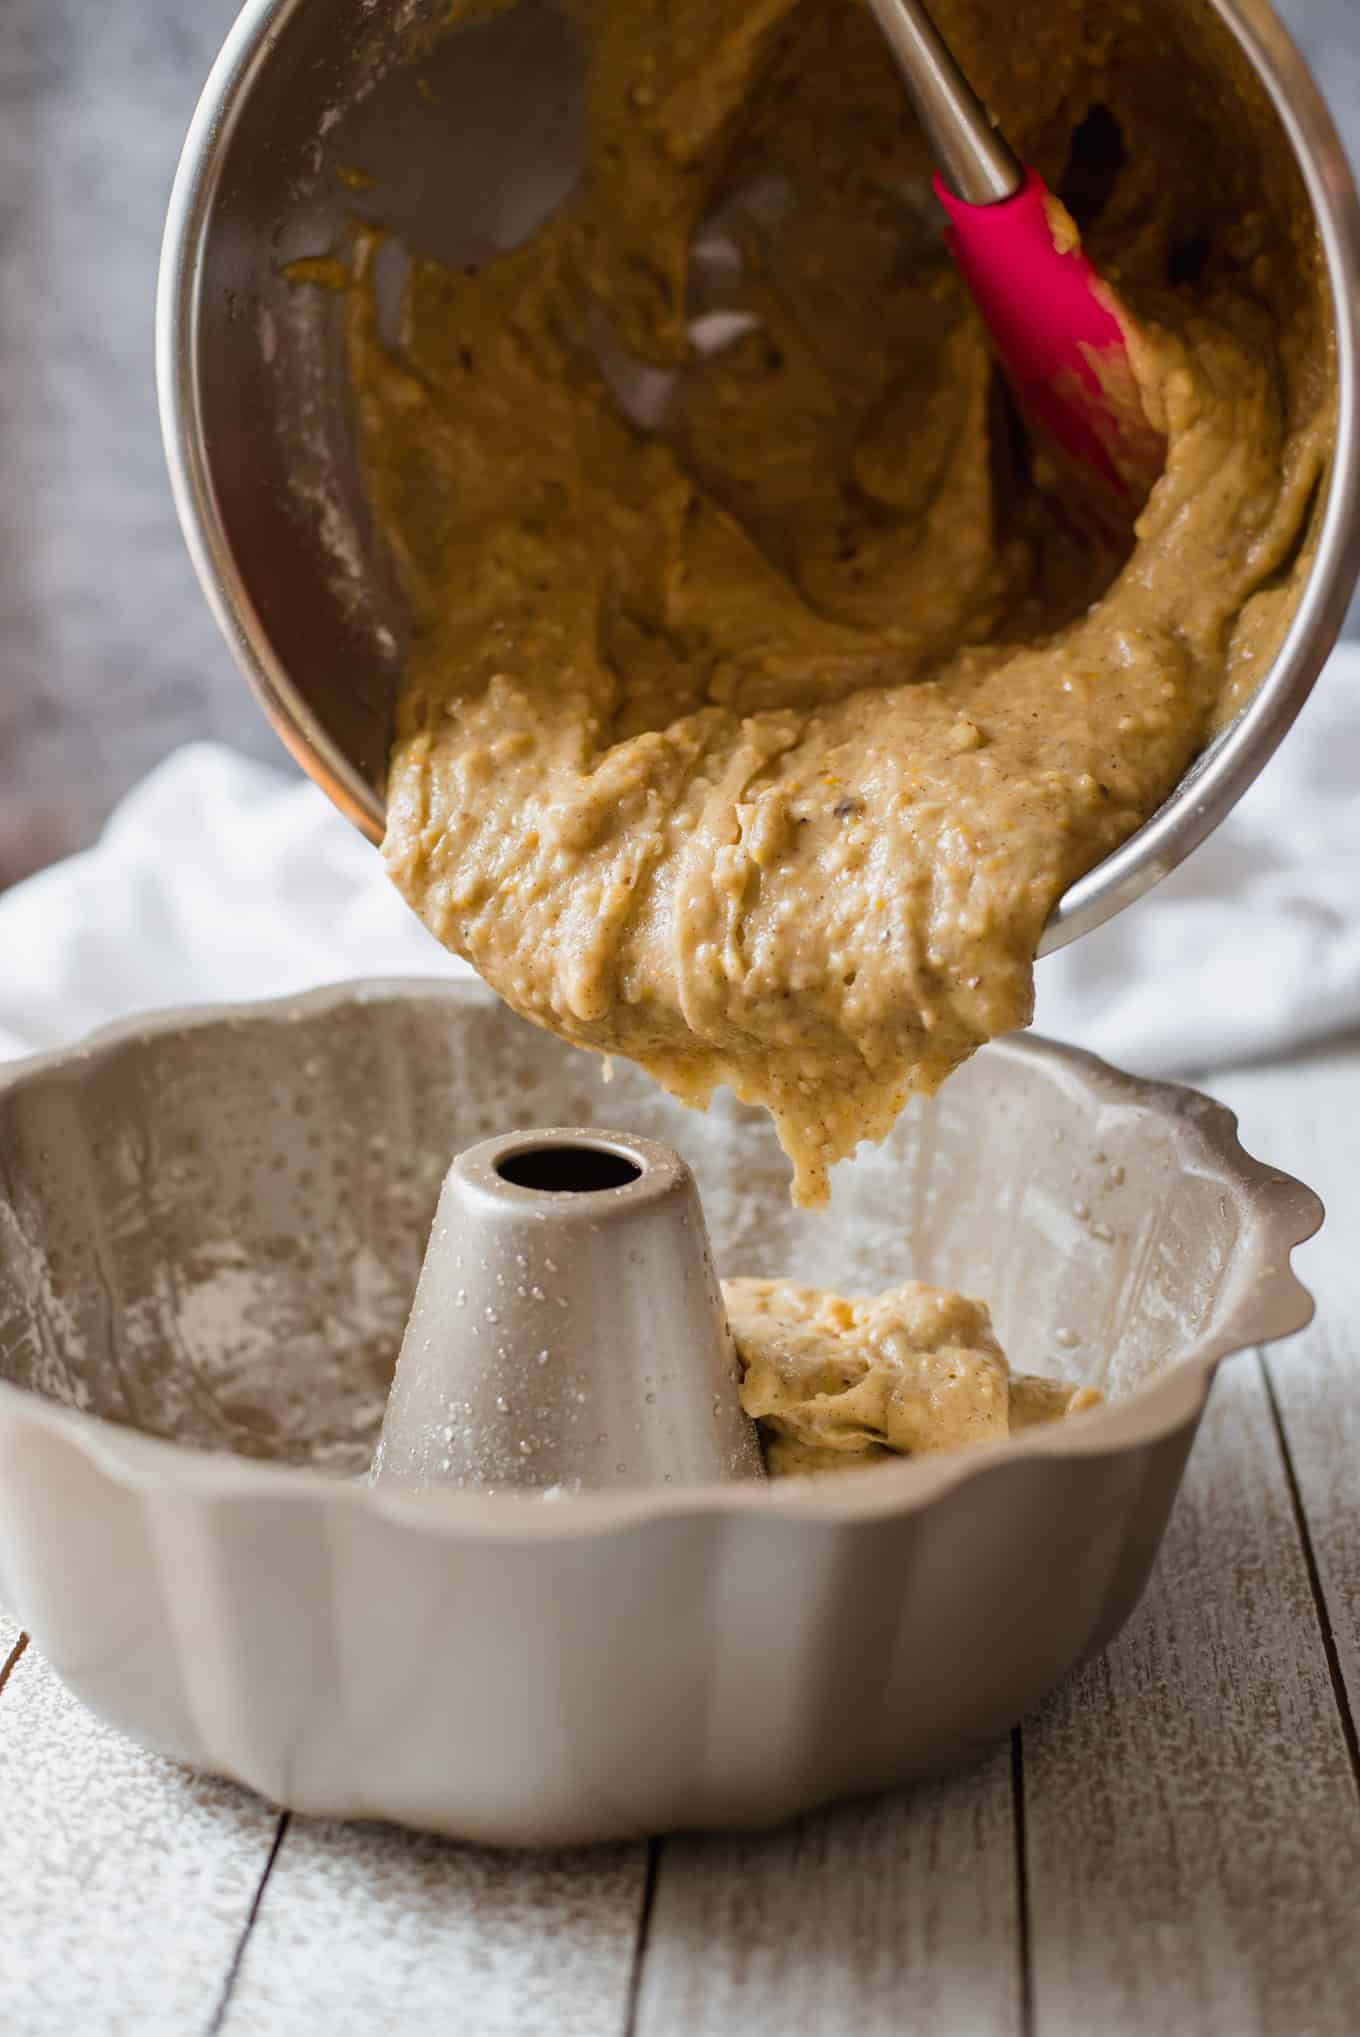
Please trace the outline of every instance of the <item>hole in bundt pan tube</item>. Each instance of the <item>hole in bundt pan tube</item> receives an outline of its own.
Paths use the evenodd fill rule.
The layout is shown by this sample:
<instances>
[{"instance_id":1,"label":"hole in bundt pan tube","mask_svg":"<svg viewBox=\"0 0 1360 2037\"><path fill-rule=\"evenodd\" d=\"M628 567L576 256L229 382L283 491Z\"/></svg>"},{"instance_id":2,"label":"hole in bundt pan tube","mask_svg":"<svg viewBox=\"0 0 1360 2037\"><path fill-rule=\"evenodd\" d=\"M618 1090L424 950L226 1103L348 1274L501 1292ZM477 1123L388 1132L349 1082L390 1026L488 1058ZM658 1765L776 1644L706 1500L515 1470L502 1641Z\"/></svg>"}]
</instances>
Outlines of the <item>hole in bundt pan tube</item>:
<instances>
[{"instance_id":1,"label":"hole in bundt pan tube","mask_svg":"<svg viewBox=\"0 0 1360 2037\"><path fill-rule=\"evenodd\" d=\"M611 1150L580 1145L540 1146L507 1155L497 1163L496 1171L502 1179L518 1187L548 1193L592 1193L624 1187L640 1178L642 1168L628 1157Z\"/></svg>"}]
</instances>

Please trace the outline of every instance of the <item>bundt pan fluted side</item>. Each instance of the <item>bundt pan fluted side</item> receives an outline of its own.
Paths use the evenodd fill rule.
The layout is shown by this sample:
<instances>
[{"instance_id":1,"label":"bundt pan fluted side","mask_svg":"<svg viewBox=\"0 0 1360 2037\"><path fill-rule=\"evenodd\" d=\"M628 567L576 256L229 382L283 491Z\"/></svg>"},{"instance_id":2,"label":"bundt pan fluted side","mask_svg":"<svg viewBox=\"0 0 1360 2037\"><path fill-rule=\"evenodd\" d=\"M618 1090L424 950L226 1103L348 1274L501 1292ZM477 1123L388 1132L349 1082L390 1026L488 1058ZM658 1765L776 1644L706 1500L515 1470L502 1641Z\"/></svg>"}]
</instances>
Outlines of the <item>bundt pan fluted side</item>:
<instances>
[{"instance_id":1,"label":"bundt pan fluted side","mask_svg":"<svg viewBox=\"0 0 1360 2037\"><path fill-rule=\"evenodd\" d=\"M494 1844L589 1842L669 1828L757 1825L964 1760L1005 1730L1128 1617L1147 1579L1219 1359L1303 1327L1312 1308L1288 1261L1322 1216L1311 1191L1243 1153L1229 1112L1187 1091L1121 1077L1085 1055L1026 1038L990 1046L931 1103L912 1104L888 1141L837 1170L832 1213L808 1216L788 1206L785 1167L765 1119L722 1099L705 1118L684 1111L626 1066L606 1088L597 1063L515 1019L475 983L348 986L284 1004L157 1015L0 1075L0 1598L80 1698L142 1742L308 1812L384 1817ZM1104 1409L1006 1444L806 1482L573 1495L383 1494L362 1483L441 1178L452 1152L495 1130L561 1121L635 1131L676 1144L695 1170L723 1273L780 1272L869 1290L913 1274L988 1296L1015 1363L1084 1377L1110 1395Z\"/></svg>"}]
</instances>

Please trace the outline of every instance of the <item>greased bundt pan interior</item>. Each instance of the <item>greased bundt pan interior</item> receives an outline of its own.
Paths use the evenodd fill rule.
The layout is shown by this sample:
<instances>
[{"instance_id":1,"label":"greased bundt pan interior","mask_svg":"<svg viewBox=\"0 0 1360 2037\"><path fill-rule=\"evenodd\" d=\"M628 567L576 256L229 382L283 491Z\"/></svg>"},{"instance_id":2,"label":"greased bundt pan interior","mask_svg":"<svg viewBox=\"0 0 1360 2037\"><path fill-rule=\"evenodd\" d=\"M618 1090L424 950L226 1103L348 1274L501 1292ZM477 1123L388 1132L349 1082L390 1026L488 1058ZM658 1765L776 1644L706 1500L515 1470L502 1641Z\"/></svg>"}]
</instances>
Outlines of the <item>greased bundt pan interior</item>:
<instances>
[{"instance_id":1,"label":"greased bundt pan interior","mask_svg":"<svg viewBox=\"0 0 1360 2037\"><path fill-rule=\"evenodd\" d=\"M1009 1726L1126 1619L1145 1583L1219 1358L1303 1327L1312 1308L1288 1261L1322 1216L1311 1192L1242 1152L1230 1113L1190 1092L1119 1076L1085 1055L1026 1038L989 1047L932 1102L912 1104L887 1143L837 1170L831 1214L798 1214L768 1121L731 1103L694 1116L623 1065L605 1086L597 1063L516 1020L476 984L385 984L330 989L287 1004L161 1014L0 1077L0 1596L79 1697L144 1742L310 1812L378 1816L508 1845L593 1840L673 1827L754 1825L963 1760ZM986 1295L1016 1366L1083 1378L1110 1396L1106 1408L1007 1444L806 1482L565 1496L381 1495L362 1484L440 1182L452 1153L492 1131L568 1121L636 1132L674 1143L694 1167L722 1273L781 1273L868 1291L912 1275Z\"/></svg>"}]
</instances>

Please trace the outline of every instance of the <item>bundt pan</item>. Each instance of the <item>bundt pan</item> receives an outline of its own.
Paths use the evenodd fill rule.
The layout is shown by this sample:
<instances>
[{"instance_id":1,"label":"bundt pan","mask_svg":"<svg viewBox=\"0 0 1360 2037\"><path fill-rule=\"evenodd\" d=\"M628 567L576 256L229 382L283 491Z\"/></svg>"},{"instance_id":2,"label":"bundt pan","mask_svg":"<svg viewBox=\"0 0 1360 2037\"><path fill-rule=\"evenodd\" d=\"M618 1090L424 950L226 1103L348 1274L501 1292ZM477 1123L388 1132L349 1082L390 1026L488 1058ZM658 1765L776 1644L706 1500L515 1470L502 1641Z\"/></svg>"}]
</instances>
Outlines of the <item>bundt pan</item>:
<instances>
[{"instance_id":1,"label":"bundt pan","mask_svg":"<svg viewBox=\"0 0 1360 2037\"><path fill-rule=\"evenodd\" d=\"M988 1047L931 1102L913 1103L888 1141L837 1170L831 1215L796 1213L768 1121L729 1102L690 1115L627 1066L603 1086L598 1063L516 1020L475 983L352 986L281 1004L145 1018L0 1078L0 1596L77 1696L143 1743L308 1812L385 1818L502 1845L590 1841L679 1827L754 1826L965 1760L1005 1730L1126 1620L1147 1579L1219 1359L1301 1328L1312 1308L1288 1261L1322 1216L1311 1192L1242 1152L1230 1113L1188 1091L1126 1079L1086 1056L1027 1038ZM1013 1360L1099 1384L1108 1406L1010 1443L811 1480L543 1497L379 1492L363 1483L442 1175L453 1152L496 1130L554 1123L598 1124L672 1142L694 1167L723 1273L794 1273L864 1291L912 1274L989 1297Z\"/></svg>"}]
</instances>

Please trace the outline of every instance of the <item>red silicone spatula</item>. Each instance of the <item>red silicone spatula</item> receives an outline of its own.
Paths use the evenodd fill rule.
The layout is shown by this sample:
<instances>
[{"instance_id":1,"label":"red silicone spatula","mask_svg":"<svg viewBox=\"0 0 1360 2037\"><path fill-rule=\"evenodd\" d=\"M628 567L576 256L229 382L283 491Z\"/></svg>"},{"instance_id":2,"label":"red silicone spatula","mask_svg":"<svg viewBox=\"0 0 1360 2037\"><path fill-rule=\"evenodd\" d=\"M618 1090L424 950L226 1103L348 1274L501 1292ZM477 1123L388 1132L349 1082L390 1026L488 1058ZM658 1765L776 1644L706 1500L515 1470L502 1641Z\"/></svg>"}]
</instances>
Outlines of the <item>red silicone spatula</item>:
<instances>
[{"instance_id":1,"label":"red silicone spatula","mask_svg":"<svg viewBox=\"0 0 1360 2037\"><path fill-rule=\"evenodd\" d=\"M1140 511L1165 463L1166 443L1145 417L1129 358L1126 330L1114 308L1115 300L1082 250L1068 219L1035 171L1025 169L996 129L921 0L869 0L893 52L939 166L934 186L950 220L947 242L992 337L1000 361L1025 417L1130 517Z\"/></svg>"}]
</instances>

